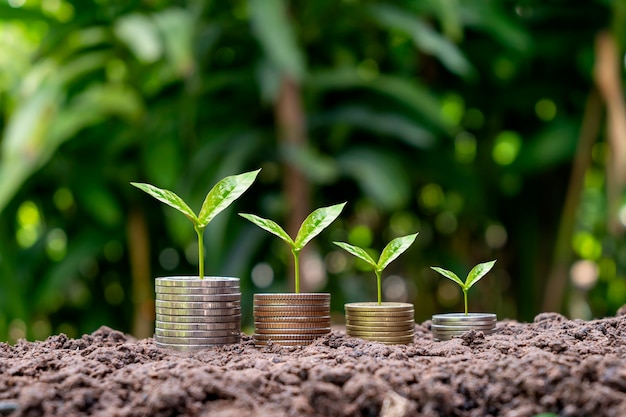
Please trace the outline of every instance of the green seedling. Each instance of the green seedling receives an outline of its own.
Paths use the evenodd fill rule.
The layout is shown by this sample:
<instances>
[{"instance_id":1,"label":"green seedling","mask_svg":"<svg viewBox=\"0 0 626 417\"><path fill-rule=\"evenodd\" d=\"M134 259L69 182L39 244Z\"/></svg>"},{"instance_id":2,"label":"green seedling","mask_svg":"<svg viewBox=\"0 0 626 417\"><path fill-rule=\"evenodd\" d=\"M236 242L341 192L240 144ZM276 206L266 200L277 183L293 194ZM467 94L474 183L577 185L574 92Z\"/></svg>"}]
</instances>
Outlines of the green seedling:
<instances>
[{"instance_id":1,"label":"green seedling","mask_svg":"<svg viewBox=\"0 0 626 417\"><path fill-rule=\"evenodd\" d=\"M431 267L431 268L445 277L451 280L459 285L463 291L464 297L465 315L468 316L468 300L467 295L468 291L475 283L486 275L492 268L496 262L495 260L489 262L481 263L472 268L464 282L454 273L445 269L437 267Z\"/></svg>"},{"instance_id":2,"label":"green seedling","mask_svg":"<svg viewBox=\"0 0 626 417\"><path fill-rule=\"evenodd\" d=\"M290 237L281 226L271 220L262 218L252 214L241 213L239 214L259 227L279 237L289 245L294 258L295 276L295 293L300 293L299 254L306 244L332 223L338 217L346 203L342 203L336 205L319 208L312 212L304 221L300 227L295 240Z\"/></svg>"},{"instance_id":3,"label":"green seedling","mask_svg":"<svg viewBox=\"0 0 626 417\"><path fill-rule=\"evenodd\" d=\"M406 251L415 240L418 234L419 233L396 238L389 242L383 250L377 262L362 248L342 242L333 242L337 245L348 252L364 261L370 266L372 267L376 275L377 283L378 305L382 304L382 282L381 278L383 270L394 260L405 251Z\"/></svg>"},{"instance_id":4,"label":"green seedling","mask_svg":"<svg viewBox=\"0 0 626 417\"><path fill-rule=\"evenodd\" d=\"M132 185L140 189L158 200L183 213L193 224L198 237L199 273L199 278L204 279L204 251L203 238L204 230L213 218L225 209L245 192L253 183L261 169L236 175L225 177L216 184L208 193L203 203L199 214L197 216L186 203L178 196L169 190L161 189L149 184L131 182Z\"/></svg>"}]
</instances>

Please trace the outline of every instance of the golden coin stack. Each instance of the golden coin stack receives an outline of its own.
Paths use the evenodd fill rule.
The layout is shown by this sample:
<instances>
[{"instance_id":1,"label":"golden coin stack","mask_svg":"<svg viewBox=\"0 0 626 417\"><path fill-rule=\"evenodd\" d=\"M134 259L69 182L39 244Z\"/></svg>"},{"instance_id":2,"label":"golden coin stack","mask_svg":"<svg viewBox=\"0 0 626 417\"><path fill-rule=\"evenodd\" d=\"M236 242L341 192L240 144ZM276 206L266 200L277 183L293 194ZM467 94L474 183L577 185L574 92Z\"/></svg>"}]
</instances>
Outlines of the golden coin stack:
<instances>
[{"instance_id":1,"label":"golden coin stack","mask_svg":"<svg viewBox=\"0 0 626 417\"><path fill-rule=\"evenodd\" d=\"M375 341L385 344L409 344L413 342L415 328L414 317L414 308L412 304L408 303L400 303L386 302L379 304L375 302L363 302L359 303L351 303L345 304L346 324L346 331L347 335L371 341Z\"/></svg>"},{"instance_id":2,"label":"golden coin stack","mask_svg":"<svg viewBox=\"0 0 626 417\"><path fill-rule=\"evenodd\" d=\"M330 332L330 293L276 293L272 294L254 294L254 308L255 332L254 336L256 345L265 346L270 342L284 346L298 346L309 345L317 338Z\"/></svg>"},{"instance_id":3,"label":"golden coin stack","mask_svg":"<svg viewBox=\"0 0 626 417\"><path fill-rule=\"evenodd\" d=\"M156 295L156 318L154 339L157 346L180 351L190 351L204 349L216 346L236 343L240 342L241 322L241 294L238 278L222 277L206 277L202 279L195 277L167 277L156 279L155 289Z\"/></svg>"},{"instance_id":4,"label":"golden coin stack","mask_svg":"<svg viewBox=\"0 0 626 417\"><path fill-rule=\"evenodd\" d=\"M496 314L490 313L468 313L467 315L463 313L448 313L446 314L436 314L432 316L432 323L431 328L434 341L445 341L450 340L456 336L460 336L471 330L481 331L486 335L492 334L495 330L497 319Z\"/></svg>"}]
</instances>

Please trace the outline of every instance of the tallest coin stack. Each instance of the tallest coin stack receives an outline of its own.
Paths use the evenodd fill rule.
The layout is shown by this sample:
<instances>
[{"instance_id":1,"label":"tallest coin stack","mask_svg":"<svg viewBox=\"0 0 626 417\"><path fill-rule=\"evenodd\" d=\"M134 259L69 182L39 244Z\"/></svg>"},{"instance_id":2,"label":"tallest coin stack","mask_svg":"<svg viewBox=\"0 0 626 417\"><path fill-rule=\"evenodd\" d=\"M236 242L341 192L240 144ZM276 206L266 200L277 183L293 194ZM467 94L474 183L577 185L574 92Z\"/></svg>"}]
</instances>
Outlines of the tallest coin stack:
<instances>
[{"instance_id":1,"label":"tallest coin stack","mask_svg":"<svg viewBox=\"0 0 626 417\"><path fill-rule=\"evenodd\" d=\"M198 350L227 344L238 343L240 339L241 323L241 294L238 278L222 277L207 277L203 279L196 277L167 277L156 279L155 289L156 295L156 306L155 339L156 345L163 348L182 351Z\"/></svg>"}]
</instances>

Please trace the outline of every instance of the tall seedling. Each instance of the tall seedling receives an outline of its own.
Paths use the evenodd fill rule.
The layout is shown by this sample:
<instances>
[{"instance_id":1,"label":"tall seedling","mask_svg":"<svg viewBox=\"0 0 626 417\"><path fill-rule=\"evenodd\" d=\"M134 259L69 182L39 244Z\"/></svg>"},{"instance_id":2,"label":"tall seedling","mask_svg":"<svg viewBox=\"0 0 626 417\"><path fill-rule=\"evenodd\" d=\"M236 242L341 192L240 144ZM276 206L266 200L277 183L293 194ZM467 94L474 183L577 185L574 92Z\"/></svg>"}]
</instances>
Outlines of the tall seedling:
<instances>
[{"instance_id":1,"label":"tall seedling","mask_svg":"<svg viewBox=\"0 0 626 417\"><path fill-rule=\"evenodd\" d=\"M287 234L283 228L273 221L252 214L240 213L241 216L247 219L259 227L277 236L287 243L291 249L294 258L295 276L295 293L300 293L300 287L299 254L306 244L332 223L338 217L346 203L337 204L337 205L319 208L314 211L305 219L300 228L295 239L293 239Z\"/></svg>"},{"instance_id":2,"label":"tall seedling","mask_svg":"<svg viewBox=\"0 0 626 417\"><path fill-rule=\"evenodd\" d=\"M160 201L174 208L182 213L193 223L198 239L199 273L199 278L204 279L204 251L203 238L204 230L213 218L225 209L245 192L252 184L256 178L261 169L236 175L226 177L218 182L209 192L206 197L201 208L200 212L197 216L186 203L178 196L174 193L168 190L158 188L150 184L131 182L132 185L138 188Z\"/></svg>"}]
</instances>

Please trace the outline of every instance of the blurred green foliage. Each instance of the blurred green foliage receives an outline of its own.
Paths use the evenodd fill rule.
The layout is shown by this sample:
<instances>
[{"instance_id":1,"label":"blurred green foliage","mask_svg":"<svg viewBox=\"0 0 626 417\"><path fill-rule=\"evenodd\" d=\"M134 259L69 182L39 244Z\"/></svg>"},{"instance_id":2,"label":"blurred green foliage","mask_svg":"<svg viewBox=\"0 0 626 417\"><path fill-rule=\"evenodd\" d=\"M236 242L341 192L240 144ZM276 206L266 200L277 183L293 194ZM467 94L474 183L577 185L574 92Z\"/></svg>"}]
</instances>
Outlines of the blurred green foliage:
<instances>
[{"instance_id":1,"label":"blurred green foliage","mask_svg":"<svg viewBox=\"0 0 626 417\"><path fill-rule=\"evenodd\" d=\"M105 324L124 331L136 331L132 318L150 321L151 307L141 294L141 277L195 273L197 260L193 233L173 211L162 209L128 185L130 181L144 181L175 191L196 210L211 185L228 175L263 167L256 185L206 229L207 274L241 276L245 319L249 325L252 292L287 290L288 255L278 243L235 215L242 210L278 220L290 215L283 184L286 162L297 165L312 186L312 208L348 200L340 220L319 237L308 262L302 264L312 277L312 289L330 291L339 316L344 302L374 299L375 289L360 264L330 243L335 239L375 248L397 236L420 232L415 244L389 271L384 283L385 297L415 302L418 322L436 312L462 309L462 299L453 284L437 278L428 266L437 265L462 272L476 263L498 258L496 269L470 297L470 309L528 321L540 310L586 101L591 88L595 33L612 29L624 54L626 18L624 0L579 2L524 0L333 1L243 0L225 1L9 0L0 4L0 340L40 339L60 331L73 336ZM626 302L626 246L620 238L606 233L604 138L598 137L586 176L570 250L576 262L597 278L585 285L569 285L563 311L590 316L610 314ZM290 146L277 140L276 101L285 77L300 85L306 117L307 146Z\"/></svg>"}]
</instances>

